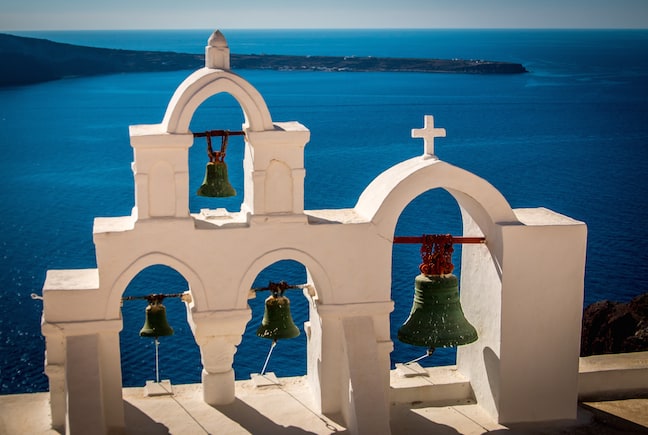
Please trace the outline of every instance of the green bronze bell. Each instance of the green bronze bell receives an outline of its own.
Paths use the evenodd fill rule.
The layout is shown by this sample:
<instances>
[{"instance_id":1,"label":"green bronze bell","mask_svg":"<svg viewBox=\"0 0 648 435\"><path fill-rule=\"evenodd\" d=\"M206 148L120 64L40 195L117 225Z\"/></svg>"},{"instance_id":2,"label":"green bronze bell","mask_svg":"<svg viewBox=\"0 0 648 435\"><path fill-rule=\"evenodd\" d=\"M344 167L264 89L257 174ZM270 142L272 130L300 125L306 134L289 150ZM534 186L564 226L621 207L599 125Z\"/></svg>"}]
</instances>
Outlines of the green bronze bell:
<instances>
[{"instance_id":1,"label":"green bronze bell","mask_svg":"<svg viewBox=\"0 0 648 435\"><path fill-rule=\"evenodd\" d=\"M459 301L458 280L454 274L440 275L429 275L421 274L415 278L415 294L412 308L408 318L398 331L398 339L402 342L418 346L424 346L431 349L439 347L448 347L472 343L478 339L476 330L465 318Z\"/></svg>"},{"instance_id":2,"label":"green bronze bell","mask_svg":"<svg viewBox=\"0 0 648 435\"><path fill-rule=\"evenodd\" d=\"M162 298L149 298L149 304L146 308L145 324L140 331L139 335L143 337L153 337L155 338L163 336L169 336L174 334L174 331L167 321L165 306L161 302Z\"/></svg>"},{"instance_id":3,"label":"green bronze bell","mask_svg":"<svg viewBox=\"0 0 648 435\"><path fill-rule=\"evenodd\" d=\"M236 191L231 185L228 178L228 171L226 163L223 161L213 161L206 164L206 171L203 183L197 191L197 195L208 197L230 197L236 195Z\"/></svg>"},{"instance_id":4,"label":"green bronze bell","mask_svg":"<svg viewBox=\"0 0 648 435\"><path fill-rule=\"evenodd\" d=\"M276 296L272 294L265 301L265 308L264 315L261 326L257 329L257 336L275 341L280 339L293 338L300 335L300 331L294 323L290 311L290 302L288 298L284 296Z\"/></svg>"}]
</instances>

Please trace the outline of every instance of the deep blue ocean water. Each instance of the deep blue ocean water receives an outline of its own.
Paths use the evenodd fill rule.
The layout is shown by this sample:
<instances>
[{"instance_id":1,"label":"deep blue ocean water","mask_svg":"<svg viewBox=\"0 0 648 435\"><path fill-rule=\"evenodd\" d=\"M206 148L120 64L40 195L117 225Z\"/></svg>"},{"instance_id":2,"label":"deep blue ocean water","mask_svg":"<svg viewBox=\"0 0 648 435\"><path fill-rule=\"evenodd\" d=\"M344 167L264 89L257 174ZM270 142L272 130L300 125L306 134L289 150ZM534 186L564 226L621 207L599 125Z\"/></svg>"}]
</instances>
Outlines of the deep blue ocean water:
<instances>
[{"instance_id":1,"label":"deep blue ocean water","mask_svg":"<svg viewBox=\"0 0 648 435\"><path fill-rule=\"evenodd\" d=\"M584 305L605 298L624 302L648 290L648 255L644 246L648 238L648 31L538 30L284 30L270 31L224 30L233 53L461 58L522 62L529 74L492 76L439 74L237 71L262 93L275 121L299 121L311 130L311 139L305 150L307 209L352 207L371 180L388 167L421 153L423 142L410 138L410 129L422 127L424 114L434 114L436 125L447 129L447 137L436 141L437 156L489 180L515 208L544 207L588 223L588 243ZM30 86L0 89L0 158L2 219L0 282L0 394L46 390L47 380L43 373L44 341L40 333L41 301L30 299L31 292L40 294L47 269L96 268L92 235L93 217L130 215L134 200L128 125L160 122L171 94L190 71L126 74L64 80ZM202 53L211 30L195 31L25 32L19 34L101 47ZM188 328L184 308L178 299L166 299L168 317L177 334L160 339L160 374L174 383L200 382L199 351ZM137 336L144 319L145 301L124 302L124 329L121 334L123 385L138 386L155 377L153 341ZM400 218L397 234L462 233L458 206L445 191L430 191L413 201ZM394 333L410 311L413 281L420 261L417 246L395 245L393 265L393 362L408 361L424 352L398 342ZM234 360L237 379L261 370L270 342L254 336L263 312L263 295L249 302L254 315ZM190 127L194 131L220 128L239 129L244 117L232 97L219 94L198 109ZM188 286L177 272L159 265L141 272L126 290L128 295L183 292ZM305 336L279 342L267 368L281 376L305 374ZM303 266L284 261L267 268L254 285L265 286L269 280L306 281ZM242 145L233 137L227 152L231 182L241 191ZM191 189L197 188L204 174L204 145L197 141L190 153ZM215 200L193 196L191 210L222 207L238 211L241 197ZM306 300L297 292L290 295L296 325L302 326L307 314ZM429 365L453 364L455 352L443 349L425 363ZM458 249L453 260L461 263Z\"/></svg>"}]
</instances>

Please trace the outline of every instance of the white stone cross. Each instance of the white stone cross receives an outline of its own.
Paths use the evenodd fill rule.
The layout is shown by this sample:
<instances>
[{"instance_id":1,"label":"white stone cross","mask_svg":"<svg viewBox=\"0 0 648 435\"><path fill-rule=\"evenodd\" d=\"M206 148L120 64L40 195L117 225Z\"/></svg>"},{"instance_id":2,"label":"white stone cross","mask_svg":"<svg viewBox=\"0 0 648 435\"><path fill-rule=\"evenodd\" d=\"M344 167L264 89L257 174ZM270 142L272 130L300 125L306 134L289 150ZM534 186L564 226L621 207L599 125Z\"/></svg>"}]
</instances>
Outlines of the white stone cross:
<instances>
[{"instance_id":1,"label":"white stone cross","mask_svg":"<svg viewBox=\"0 0 648 435\"><path fill-rule=\"evenodd\" d=\"M434 128L434 119L432 115L424 115L424 128L420 129L412 129L411 132L412 138L424 138L424 158L436 157L434 153L434 139L437 137L446 137L446 130L443 128Z\"/></svg>"}]
</instances>

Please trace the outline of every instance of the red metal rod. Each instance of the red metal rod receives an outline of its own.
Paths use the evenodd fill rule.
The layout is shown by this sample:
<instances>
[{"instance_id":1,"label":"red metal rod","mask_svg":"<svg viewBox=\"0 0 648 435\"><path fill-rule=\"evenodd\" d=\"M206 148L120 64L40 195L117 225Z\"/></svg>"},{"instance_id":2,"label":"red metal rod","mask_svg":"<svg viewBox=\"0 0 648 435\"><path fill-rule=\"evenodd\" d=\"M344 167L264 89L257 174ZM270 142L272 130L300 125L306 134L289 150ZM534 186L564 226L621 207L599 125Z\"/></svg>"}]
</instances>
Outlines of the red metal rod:
<instances>
[{"instance_id":1,"label":"red metal rod","mask_svg":"<svg viewBox=\"0 0 648 435\"><path fill-rule=\"evenodd\" d=\"M486 240L485 237L472 237L452 236L452 240L453 244L470 244L485 243ZM423 243L423 236L395 236L392 243L399 244L419 244Z\"/></svg>"},{"instance_id":2,"label":"red metal rod","mask_svg":"<svg viewBox=\"0 0 648 435\"><path fill-rule=\"evenodd\" d=\"M242 131L238 131L220 130L211 130L209 131L201 132L197 133L193 133L193 136L196 137L217 136L225 136L226 134L230 136L244 136L246 132Z\"/></svg>"},{"instance_id":3,"label":"red metal rod","mask_svg":"<svg viewBox=\"0 0 648 435\"><path fill-rule=\"evenodd\" d=\"M125 296L121 298L122 301L131 300L142 300L161 299L159 300L166 298L177 297L181 298L183 297L185 293L175 293L173 294L151 294L143 296Z\"/></svg>"}]
</instances>

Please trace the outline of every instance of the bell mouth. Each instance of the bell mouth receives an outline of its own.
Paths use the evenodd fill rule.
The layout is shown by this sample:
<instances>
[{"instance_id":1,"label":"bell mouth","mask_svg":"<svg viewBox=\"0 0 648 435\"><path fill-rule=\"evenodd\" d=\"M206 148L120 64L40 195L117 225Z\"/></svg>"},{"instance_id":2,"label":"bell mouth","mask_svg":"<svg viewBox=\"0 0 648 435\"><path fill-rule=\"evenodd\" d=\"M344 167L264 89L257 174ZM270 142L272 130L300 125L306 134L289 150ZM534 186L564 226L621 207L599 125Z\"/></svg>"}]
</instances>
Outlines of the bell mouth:
<instances>
[{"instance_id":1,"label":"bell mouth","mask_svg":"<svg viewBox=\"0 0 648 435\"><path fill-rule=\"evenodd\" d=\"M196 193L198 196L211 197L229 197L236 196L236 191L229 182L227 164L223 161L216 161L206 163L206 170L204 180Z\"/></svg>"},{"instance_id":2,"label":"bell mouth","mask_svg":"<svg viewBox=\"0 0 648 435\"><path fill-rule=\"evenodd\" d=\"M290 310L290 302L288 298L282 295L280 296L270 295L265 301L265 311L261 326L258 329L256 335L262 338L271 339L275 342L280 339L294 338L300 335L299 329L294 323Z\"/></svg>"},{"instance_id":3,"label":"bell mouth","mask_svg":"<svg viewBox=\"0 0 648 435\"><path fill-rule=\"evenodd\" d=\"M427 275L421 274L415 278L415 288L413 304L409 317L398 330L398 340L404 343L428 348L451 347L472 343L478 339L477 330L466 319L460 304L457 278L454 274L444 275Z\"/></svg>"},{"instance_id":4,"label":"bell mouth","mask_svg":"<svg viewBox=\"0 0 648 435\"><path fill-rule=\"evenodd\" d=\"M144 325L140 331L139 335L142 337L151 337L156 339L163 336L170 336L174 334L174 330L168 323L166 315L166 309L164 305L155 299L154 301L150 302L145 311L146 316Z\"/></svg>"}]
</instances>

